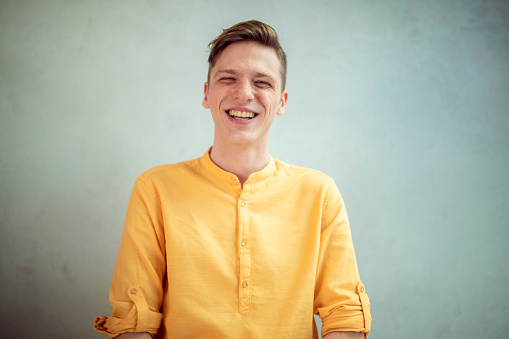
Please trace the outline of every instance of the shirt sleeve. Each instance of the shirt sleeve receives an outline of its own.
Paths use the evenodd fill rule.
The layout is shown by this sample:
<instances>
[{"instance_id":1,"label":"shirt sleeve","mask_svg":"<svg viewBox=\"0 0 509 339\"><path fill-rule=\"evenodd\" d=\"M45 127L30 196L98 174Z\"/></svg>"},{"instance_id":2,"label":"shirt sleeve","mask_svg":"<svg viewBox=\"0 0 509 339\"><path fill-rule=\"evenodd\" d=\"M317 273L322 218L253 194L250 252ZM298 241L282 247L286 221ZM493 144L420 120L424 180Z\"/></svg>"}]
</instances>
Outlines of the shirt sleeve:
<instances>
[{"instance_id":1,"label":"shirt sleeve","mask_svg":"<svg viewBox=\"0 0 509 339\"><path fill-rule=\"evenodd\" d=\"M331 179L327 194L323 204L321 238L315 290L314 312L319 315L322 320L322 336L328 333L336 331L345 331L364 332L366 339L371 327L370 303L363 284L360 280L354 250L349 222L343 200L337 187Z\"/></svg>"},{"instance_id":2,"label":"shirt sleeve","mask_svg":"<svg viewBox=\"0 0 509 339\"><path fill-rule=\"evenodd\" d=\"M110 317L100 316L95 319L94 329L99 332L106 333L110 339L127 332L147 332L153 335L157 333L163 316L160 312L163 295L163 280L166 269L164 231L160 201L151 183L139 177L136 181L129 202L121 242L112 278L109 295L109 301L113 309Z\"/></svg>"}]
</instances>

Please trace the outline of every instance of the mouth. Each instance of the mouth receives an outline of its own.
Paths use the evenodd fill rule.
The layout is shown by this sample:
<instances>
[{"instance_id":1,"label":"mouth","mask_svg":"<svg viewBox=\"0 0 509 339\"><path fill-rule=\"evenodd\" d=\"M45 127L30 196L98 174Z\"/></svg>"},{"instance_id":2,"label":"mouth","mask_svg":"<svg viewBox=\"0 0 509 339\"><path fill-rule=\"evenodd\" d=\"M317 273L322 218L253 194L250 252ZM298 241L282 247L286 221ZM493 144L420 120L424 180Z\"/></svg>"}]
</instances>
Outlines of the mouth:
<instances>
[{"instance_id":1,"label":"mouth","mask_svg":"<svg viewBox=\"0 0 509 339\"><path fill-rule=\"evenodd\" d=\"M236 110L232 109L225 112L228 114L233 118L240 121L245 121L250 120L257 116L259 114L252 112Z\"/></svg>"}]
</instances>

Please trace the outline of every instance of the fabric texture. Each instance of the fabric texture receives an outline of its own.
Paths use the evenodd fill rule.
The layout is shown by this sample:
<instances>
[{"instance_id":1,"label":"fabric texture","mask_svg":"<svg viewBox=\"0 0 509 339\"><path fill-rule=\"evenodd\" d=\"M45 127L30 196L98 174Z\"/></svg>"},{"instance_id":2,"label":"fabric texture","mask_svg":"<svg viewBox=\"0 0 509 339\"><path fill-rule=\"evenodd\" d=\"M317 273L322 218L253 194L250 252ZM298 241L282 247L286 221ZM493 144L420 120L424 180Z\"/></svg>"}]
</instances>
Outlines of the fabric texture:
<instances>
[{"instance_id":1,"label":"fabric texture","mask_svg":"<svg viewBox=\"0 0 509 339\"><path fill-rule=\"evenodd\" d=\"M112 338L126 332L147 332L158 338L318 338L313 314L318 314L322 320L322 335L335 331L353 331L369 333L371 325L370 304L365 289L359 277L348 219L343 200L333 180L320 172L287 164L272 158L262 171L251 174L242 187L237 177L215 165L207 152L200 158L182 163L154 167L141 175L136 180L129 203L120 247L111 284L109 301L113 308L111 317L96 317L94 328Z\"/></svg>"}]
</instances>

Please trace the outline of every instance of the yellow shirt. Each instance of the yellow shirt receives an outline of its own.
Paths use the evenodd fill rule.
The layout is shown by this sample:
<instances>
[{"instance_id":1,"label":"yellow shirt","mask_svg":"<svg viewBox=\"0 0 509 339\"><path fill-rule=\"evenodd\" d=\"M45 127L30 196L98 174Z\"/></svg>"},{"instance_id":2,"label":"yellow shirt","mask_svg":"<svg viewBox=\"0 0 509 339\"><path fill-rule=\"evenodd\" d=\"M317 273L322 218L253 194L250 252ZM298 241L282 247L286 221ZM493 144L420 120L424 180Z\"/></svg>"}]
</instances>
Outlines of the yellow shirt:
<instances>
[{"instance_id":1,"label":"yellow shirt","mask_svg":"<svg viewBox=\"0 0 509 339\"><path fill-rule=\"evenodd\" d=\"M212 162L207 151L201 158L176 164L159 166L148 170L137 178L129 203L120 247L112 279L109 301L113 308L111 317L97 317L94 326L97 331L107 333L110 339L124 332L149 332L159 338L317 338L313 314L318 314L323 322L322 335L335 331L370 332L371 321L369 299L359 277L348 219L342 198L332 179L316 171L286 164L272 158L262 171L251 174L242 187L236 176L221 169Z\"/></svg>"}]
</instances>

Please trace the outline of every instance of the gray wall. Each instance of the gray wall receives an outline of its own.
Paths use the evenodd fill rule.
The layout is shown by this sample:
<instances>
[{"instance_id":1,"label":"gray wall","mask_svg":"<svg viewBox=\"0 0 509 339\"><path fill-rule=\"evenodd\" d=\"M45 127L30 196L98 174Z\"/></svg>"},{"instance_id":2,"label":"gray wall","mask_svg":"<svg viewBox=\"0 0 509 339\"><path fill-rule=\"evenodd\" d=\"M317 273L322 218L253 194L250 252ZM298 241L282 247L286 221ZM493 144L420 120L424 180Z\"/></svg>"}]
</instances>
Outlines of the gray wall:
<instances>
[{"instance_id":1,"label":"gray wall","mask_svg":"<svg viewBox=\"0 0 509 339\"><path fill-rule=\"evenodd\" d=\"M509 330L508 302L509 214L506 207L509 200L509 7L506 1L484 0L444 1L363 0L357 1L168 1L100 0L80 1L53 0L44 1L0 0L0 218L1 308L0 323L3 333L22 338L102 338L90 329L95 315L109 315L108 290L128 199L136 175L153 166L200 157L212 143L212 120L209 112L201 107L203 82L206 76L207 43L223 29L236 22L253 18L268 22L278 30L289 58L287 115L277 118L272 131L271 155L288 162L321 170L335 178L347 202L361 275L371 298L373 318L372 339L395 338L506 338Z\"/></svg>"}]
</instances>

